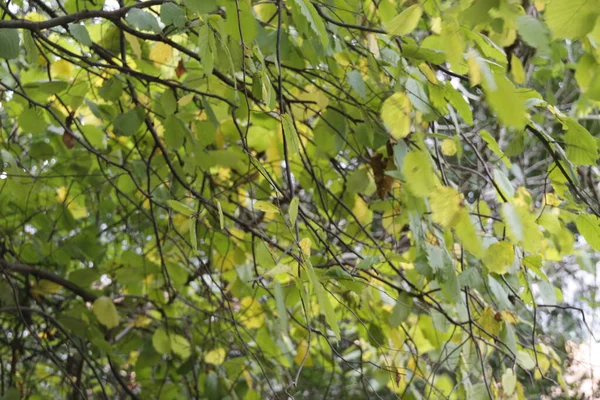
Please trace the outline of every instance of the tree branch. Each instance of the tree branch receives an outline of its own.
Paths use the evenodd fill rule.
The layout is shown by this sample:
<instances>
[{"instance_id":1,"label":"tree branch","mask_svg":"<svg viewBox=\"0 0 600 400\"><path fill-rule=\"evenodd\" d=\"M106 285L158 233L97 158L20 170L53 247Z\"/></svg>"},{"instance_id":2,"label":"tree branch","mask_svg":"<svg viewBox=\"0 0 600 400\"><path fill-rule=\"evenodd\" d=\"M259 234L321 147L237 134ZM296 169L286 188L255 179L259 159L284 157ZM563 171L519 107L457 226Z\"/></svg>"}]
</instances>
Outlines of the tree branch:
<instances>
[{"instance_id":1,"label":"tree branch","mask_svg":"<svg viewBox=\"0 0 600 400\"><path fill-rule=\"evenodd\" d=\"M39 22L21 19L7 20L0 20L0 29L24 29L32 31L39 31L78 22L83 20L95 18L101 18L111 20L118 20L126 15L128 11L135 8L142 9L170 2L170 0L151 0L124 7L110 11L100 10L85 10Z\"/></svg>"},{"instance_id":2,"label":"tree branch","mask_svg":"<svg viewBox=\"0 0 600 400\"><path fill-rule=\"evenodd\" d=\"M29 274L51 281L60 285L66 289L81 297L84 300L88 302L93 302L99 297L95 294L87 291L74 283L63 278L49 271L43 270L29 265L17 263L12 263L4 260L0 260L0 268L8 272L14 272L24 274Z\"/></svg>"}]
</instances>

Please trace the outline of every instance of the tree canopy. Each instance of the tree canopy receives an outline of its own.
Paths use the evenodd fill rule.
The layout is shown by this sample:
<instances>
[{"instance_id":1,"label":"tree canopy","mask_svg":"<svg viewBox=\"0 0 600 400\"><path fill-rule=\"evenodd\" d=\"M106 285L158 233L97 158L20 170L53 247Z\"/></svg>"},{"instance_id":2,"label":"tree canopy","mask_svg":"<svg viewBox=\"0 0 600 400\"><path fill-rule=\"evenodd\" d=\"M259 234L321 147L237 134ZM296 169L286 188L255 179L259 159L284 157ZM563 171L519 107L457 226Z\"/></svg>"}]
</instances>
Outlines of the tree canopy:
<instances>
[{"instance_id":1,"label":"tree canopy","mask_svg":"<svg viewBox=\"0 0 600 400\"><path fill-rule=\"evenodd\" d=\"M590 338L596 301L595 277L600 243L600 191L597 166L600 89L600 0L11 0L0 2L0 388L3 399L252 399L280 398L483 399L570 398L577 388L564 378L570 357L565 343Z\"/></svg>"}]
</instances>

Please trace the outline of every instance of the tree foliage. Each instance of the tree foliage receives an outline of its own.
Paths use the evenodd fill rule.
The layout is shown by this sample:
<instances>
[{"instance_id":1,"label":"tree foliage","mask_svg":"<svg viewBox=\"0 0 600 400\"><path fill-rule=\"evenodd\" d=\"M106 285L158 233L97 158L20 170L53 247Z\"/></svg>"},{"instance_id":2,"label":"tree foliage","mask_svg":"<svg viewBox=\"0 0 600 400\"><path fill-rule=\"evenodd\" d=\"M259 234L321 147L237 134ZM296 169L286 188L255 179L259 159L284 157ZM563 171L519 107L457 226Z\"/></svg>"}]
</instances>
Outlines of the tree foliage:
<instances>
[{"instance_id":1,"label":"tree foliage","mask_svg":"<svg viewBox=\"0 0 600 400\"><path fill-rule=\"evenodd\" d=\"M585 338L589 328L584 312L594 306L596 292L584 288L574 296L561 290L571 274L592 273L600 246L598 175L597 105L600 100L600 1L596 0L271 0L118 0L13 0L0 4L0 162L0 385L4 398L132 398L139 399L382 398L521 399L572 393L565 379L565 340Z\"/></svg>"}]
</instances>

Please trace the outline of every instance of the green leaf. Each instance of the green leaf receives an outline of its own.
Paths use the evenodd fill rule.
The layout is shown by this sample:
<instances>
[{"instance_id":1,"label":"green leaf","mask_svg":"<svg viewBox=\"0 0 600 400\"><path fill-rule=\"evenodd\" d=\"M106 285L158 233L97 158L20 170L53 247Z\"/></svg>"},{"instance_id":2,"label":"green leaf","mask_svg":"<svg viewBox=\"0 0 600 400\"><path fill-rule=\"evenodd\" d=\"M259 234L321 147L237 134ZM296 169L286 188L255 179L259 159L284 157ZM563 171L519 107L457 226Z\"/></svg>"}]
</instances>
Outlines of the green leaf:
<instances>
[{"instance_id":1,"label":"green leaf","mask_svg":"<svg viewBox=\"0 0 600 400\"><path fill-rule=\"evenodd\" d=\"M190 241L192 246L192 248L195 254L198 253L197 233L196 232L196 219L192 216L189 220Z\"/></svg>"},{"instance_id":2,"label":"green leaf","mask_svg":"<svg viewBox=\"0 0 600 400\"><path fill-rule=\"evenodd\" d=\"M158 328L154 333L152 337L152 344L155 350L160 354L169 354L171 351L171 342L167 333L163 328Z\"/></svg>"},{"instance_id":3,"label":"green leaf","mask_svg":"<svg viewBox=\"0 0 600 400\"><path fill-rule=\"evenodd\" d=\"M117 116L114 121L114 129L117 134L126 136L130 136L136 133L141 126L144 120L144 111L139 107L131 110Z\"/></svg>"},{"instance_id":4,"label":"green leaf","mask_svg":"<svg viewBox=\"0 0 600 400\"><path fill-rule=\"evenodd\" d=\"M495 169L493 173L494 177L494 181L498 186L502 192L504 196L510 198L514 197L515 192L513 187L510 181L506 175L499 169Z\"/></svg>"},{"instance_id":5,"label":"green leaf","mask_svg":"<svg viewBox=\"0 0 600 400\"><path fill-rule=\"evenodd\" d=\"M422 15L423 10L419 4L414 4L406 9L395 17L385 25L388 35L401 36L410 34L418 25Z\"/></svg>"},{"instance_id":6,"label":"green leaf","mask_svg":"<svg viewBox=\"0 0 600 400\"><path fill-rule=\"evenodd\" d=\"M508 169L512 168L512 164L509 159L504 153L495 139L489 132L485 130L481 130L479 133L481 137L487 144L489 149L502 160L505 165Z\"/></svg>"},{"instance_id":7,"label":"green leaf","mask_svg":"<svg viewBox=\"0 0 600 400\"><path fill-rule=\"evenodd\" d=\"M215 10L217 7L217 0L186 0L183 4L191 10L197 12L201 14L205 14Z\"/></svg>"},{"instance_id":8,"label":"green leaf","mask_svg":"<svg viewBox=\"0 0 600 400\"><path fill-rule=\"evenodd\" d=\"M507 368L503 374L502 377L502 386L504 394L509 396L513 394L515 390L516 386L517 379L515 375L513 370L511 368Z\"/></svg>"},{"instance_id":9,"label":"green leaf","mask_svg":"<svg viewBox=\"0 0 600 400\"><path fill-rule=\"evenodd\" d=\"M219 222L221 230L222 229L224 229L224 217L223 210L221 204L218 200L215 200L217 204L218 213L219 217Z\"/></svg>"},{"instance_id":10,"label":"green leaf","mask_svg":"<svg viewBox=\"0 0 600 400\"><path fill-rule=\"evenodd\" d=\"M292 0L297 6L302 14L306 19L308 23L311 27L316 37L320 38L321 44L325 50L327 49L329 44L329 36L322 18L319 15L317 11L313 5L309 0Z\"/></svg>"},{"instance_id":11,"label":"green leaf","mask_svg":"<svg viewBox=\"0 0 600 400\"><path fill-rule=\"evenodd\" d=\"M392 309L388 320L391 327L394 328L398 326L403 323L407 319L410 314L413 301L411 297L404 291L400 296L398 300Z\"/></svg>"},{"instance_id":12,"label":"green leaf","mask_svg":"<svg viewBox=\"0 0 600 400\"><path fill-rule=\"evenodd\" d=\"M528 352L523 350L519 350L517 353L517 360L521 367L522 367L527 370L532 370L536 365L536 363L534 359Z\"/></svg>"},{"instance_id":13,"label":"green leaf","mask_svg":"<svg viewBox=\"0 0 600 400\"><path fill-rule=\"evenodd\" d=\"M545 281L541 281L537 283L537 284L542 301L544 305L553 306L557 304L557 298L554 286L549 282Z\"/></svg>"},{"instance_id":14,"label":"green leaf","mask_svg":"<svg viewBox=\"0 0 600 400\"><path fill-rule=\"evenodd\" d=\"M27 107L21 114L18 119L19 125L24 132L35 134L45 133L48 124L44 118L42 111L34 107Z\"/></svg>"},{"instance_id":15,"label":"green leaf","mask_svg":"<svg viewBox=\"0 0 600 400\"><path fill-rule=\"evenodd\" d=\"M132 8L127 14L126 17L126 21L133 27L143 31L151 31L155 33L160 33L161 29L154 15L147 11L136 8Z\"/></svg>"},{"instance_id":16,"label":"green leaf","mask_svg":"<svg viewBox=\"0 0 600 400\"><path fill-rule=\"evenodd\" d=\"M92 46L93 44L92 40L87 29L85 25L81 24L69 24L68 29L72 36L80 43L86 46Z\"/></svg>"},{"instance_id":17,"label":"green leaf","mask_svg":"<svg viewBox=\"0 0 600 400\"><path fill-rule=\"evenodd\" d=\"M324 315L327 322L335 334L338 340L340 339L340 330L337 318L326 291L319 280L311 263L306 257L305 260L305 264L308 270L309 279L314 289L321 311Z\"/></svg>"},{"instance_id":18,"label":"green leaf","mask_svg":"<svg viewBox=\"0 0 600 400\"><path fill-rule=\"evenodd\" d=\"M406 184L413 195L420 197L425 197L429 195L435 187L436 183L435 177L428 154L421 151L411 151L405 157L402 172L406 180Z\"/></svg>"},{"instance_id":19,"label":"green leaf","mask_svg":"<svg viewBox=\"0 0 600 400\"><path fill-rule=\"evenodd\" d=\"M186 216L192 216L196 214L196 211L192 208L183 203L180 202L175 200L167 200L166 202L169 207L175 211L180 213Z\"/></svg>"},{"instance_id":20,"label":"green leaf","mask_svg":"<svg viewBox=\"0 0 600 400\"><path fill-rule=\"evenodd\" d=\"M286 141L287 148L290 155L294 155L298 154L299 150L299 141L298 134L296 130L292 119L290 115L286 113L281 116L282 123L283 125L283 129Z\"/></svg>"},{"instance_id":21,"label":"green leaf","mask_svg":"<svg viewBox=\"0 0 600 400\"><path fill-rule=\"evenodd\" d=\"M105 326L109 329L119 326L119 315L115 306L111 298L103 296L96 299L93 304L92 308L95 315L98 320L101 324Z\"/></svg>"},{"instance_id":22,"label":"green leaf","mask_svg":"<svg viewBox=\"0 0 600 400\"><path fill-rule=\"evenodd\" d=\"M172 3L166 3L161 5L160 12L161 21L166 25L172 25L179 28L184 26L186 22L185 13L183 9L176 4Z\"/></svg>"},{"instance_id":23,"label":"green leaf","mask_svg":"<svg viewBox=\"0 0 600 400\"><path fill-rule=\"evenodd\" d=\"M513 240L518 241L523 241L524 237L524 226L518 213L515 207L510 203L503 203L501 207L501 214L505 224L507 228L507 233Z\"/></svg>"},{"instance_id":24,"label":"green leaf","mask_svg":"<svg viewBox=\"0 0 600 400\"><path fill-rule=\"evenodd\" d=\"M600 219L595 216L587 214L579 214L575 220L576 227L580 234L584 237L586 241L591 247L597 251L600 251Z\"/></svg>"},{"instance_id":25,"label":"green leaf","mask_svg":"<svg viewBox=\"0 0 600 400\"><path fill-rule=\"evenodd\" d=\"M353 70L346 73L346 76L350 85L355 92L363 99L367 97L367 87L359 70Z\"/></svg>"},{"instance_id":26,"label":"green leaf","mask_svg":"<svg viewBox=\"0 0 600 400\"><path fill-rule=\"evenodd\" d=\"M551 0L546 6L544 15L546 22L550 29L554 38L571 39L579 39L585 35L593 29L597 17L600 11L600 0Z\"/></svg>"},{"instance_id":27,"label":"green leaf","mask_svg":"<svg viewBox=\"0 0 600 400\"><path fill-rule=\"evenodd\" d=\"M596 139L582 126L577 122L571 118L565 118L562 121L567 131L564 137L567 158L574 164L579 165L596 165L598 157L598 149Z\"/></svg>"},{"instance_id":28,"label":"green leaf","mask_svg":"<svg viewBox=\"0 0 600 400\"><path fill-rule=\"evenodd\" d=\"M19 33L17 29L0 29L0 58L7 59L13 59L18 57L20 52L19 47L20 42Z\"/></svg>"},{"instance_id":29,"label":"green leaf","mask_svg":"<svg viewBox=\"0 0 600 400\"><path fill-rule=\"evenodd\" d=\"M191 346L188 340L184 337L176 334L172 334L169 338L170 350L181 358L185 361L190 357L191 353Z\"/></svg>"},{"instance_id":30,"label":"green leaf","mask_svg":"<svg viewBox=\"0 0 600 400\"><path fill-rule=\"evenodd\" d=\"M169 115L164 123L165 132L164 130L164 138L167 145L169 149L175 150L183 146L185 139L191 137L191 134L187 126L179 116L175 115Z\"/></svg>"},{"instance_id":31,"label":"green leaf","mask_svg":"<svg viewBox=\"0 0 600 400\"><path fill-rule=\"evenodd\" d=\"M527 123L527 117L525 104L525 100L515 87L503 74L496 73L488 79L483 79L483 86L488 102L500 121L506 125L518 129L523 129Z\"/></svg>"},{"instance_id":32,"label":"green leaf","mask_svg":"<svg viewBox=\"0 0 600 400\"><path fill-rule=\"evenodd\" d=\"M288 212L290 223L293 227L295 225L298 213L299 203L299 199L295 196L291 201L289 207Z\"/></svg>"},{"instance_id":33,"label":"green leaf","mask_svg":"<svg viewBox=\"0 0 600 400\"><path fill-rule=\"evenodd\" d=\"M550 51L550 40L549 35L550 33L545 25L537 19L530 16L524 15L516 18L516 23L519 34L525 43L538 50L538 55L543 56L549 55Z\"/></svg>"},{"instance_id":34,"label":"green leaf","mask_svg":"<svg viewBox=\"0 0 600 400\"><path fill-rule=\"evenodd\" d=\"M105 80L104 81L101 87L98 91L98 93L104 100L109 101L115 101L120 98L122 93L125 86L119 78L113 76L109 79Z\"/></svg>"},{"instance_id":35,"label":"green leaf","mask_svg":"<svg viewBox=\"0 0 600 400\"><path fill-rule=\"evenodd\" d=\"M446 97L452 106L457 110L459 114L468 125L473 125L474 123L471 107L467 101L460 92L453 88L451 85L447 84L444 91Z\"/></svg>"}]
</instances>

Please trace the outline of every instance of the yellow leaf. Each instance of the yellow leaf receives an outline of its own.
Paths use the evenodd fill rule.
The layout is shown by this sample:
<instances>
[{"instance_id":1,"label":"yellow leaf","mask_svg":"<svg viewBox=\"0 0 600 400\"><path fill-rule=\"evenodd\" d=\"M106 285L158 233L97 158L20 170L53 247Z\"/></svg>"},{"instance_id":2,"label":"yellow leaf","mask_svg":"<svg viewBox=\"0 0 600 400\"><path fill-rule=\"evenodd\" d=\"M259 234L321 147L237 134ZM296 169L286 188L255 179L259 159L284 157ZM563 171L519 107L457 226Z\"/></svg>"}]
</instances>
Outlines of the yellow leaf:
<instances>
[{"instance_id":1,"label":"yellow leaf","mask_svg":"<svg viewBox=\"0 0 600 400\"><path fill-rule=\"evenodd\" d=\"M62 59L53 63L51 67L51 71L53 75L56 75L65 78L70 79L72 76L73 68L73 64L63 59Z\"/></svg>"},{"instance_id":2,"label":"yellow leaf","mask_svg":"<svg viewBox=\"0 0 600 400\"><path fill-rule=\"evenodd\" d=\"M459 221L455 227L455 232L464 248L475 257L481 257L482 253L483 253L481 241L469 217L469 215L464 209L461 213Z\"/></svg>"},{"instance_id":3,"label":"yellow leaf","mask_svg":"<svg viewBox=\"0 0 600 400\"><path fill-rule=\"evenodd\" d=\"M500 241L489 246L484 255L483 259L484 263L490 272L499 274L503 274L507 273L508 269L514 263L514 246L510 243L506 241Z\"/></svg>"},{"instance_id":4,"label":"yellow leaf","mask_svg":"<svg viewBox=\"0 0 600 400\"><path fill-rule=\"evenodd\" d=\"M299 242L299 246L304 254L307 256L310 256L311 250L311 240L308 238L304 238Z\"/></svg>"},{"instance_id":5,"label":"yellow leaf","mask_svg":"<svg viewBox=\"0 0 600 400\"><path fill-rule=\"evenodd\" d=\"M451 139L448 138L443 141L441 145L441 149L443 154L447 156L453 156L456 154L457 150L457 146L455 141Z\"/></svg>"},{"instance_id":6,"label":"yellow leaf","mask_svg":"<svg viewBox=\"0 0 600 400\"><path fill-rule=\"evenodd\" d=\"M525 76L525 71L523 65L518 57L517 57L513 54L511 57L511 73L516 84L521 84L525 83L526 75Z\"/></svg>"},{"instance_id":7,"label":"yellow leaf","mask_svg":"<svg viewBox=\"0 0 600 400\"><path fill-rule=\"evenodd\" d=\"M459 192L452 188L448 187L439 187L430 197L429 202L432 212L432 217L433 221L440 224L445 227L454 227L459 221L461 216L462 206L462 198Z\"/></svg>"},{"instance_id":8,"label":"yellow leaf","mask_svg":"<svg viewBox=\"0 0 600 400\"><path fill-rule=\"evenodd\" d=\"M294 358L294 362L298 365L302 365L304 360L304 366L312 366L313 362L312 357L309 352L310 349L306 340L302 340L298 345L296 351L296 355ZM306 355L306 360L305 358Z\"/></svg>"},{"instance_id":9,"label":"yellow leaf","mask_svg":"<svg viewBox=\"0 0 600 400\"><path fill-rule=\"evenodd\" d=\"M411 123L410 115L411 105L409 98L404 92L397 92L388 98L383 104L381 111L381 117L386 128L394 139L400 139L405 137L410 133Z\"/></svg>"},{"instance_id":10,"label":"yellow leaf","mask_svg":"<svg viewBox=\"0 0 600 400\"><path fill-rule=\"evenodd\" d=\"M211 350L204 355L204 361L207 363L212 364L216 366L221 365L225 361L226 355L226 350L222 348L219 348Z\"/></svg>"},{"instance_id":11,"label":"yellow leaf","mask_svg":"<svg viewBox=\"0 0 600 400\"><path fill-rule=\"evenodd\" d=\"M503 320L508 323L514 325L518 323L520 321L518 316L513 312L511 311L505 310L500 312L502 316L502 320Z\"/></svg>"},{"instance_id":12,"label":"yellow leaf","mask_svg":"<svg viewBox=\"0 0 600 400\"><path fill-rule=\"evenodd\" d=\"M191 93L193 94L188 94L184 96L181 97L178 101L178 105L182 107L183 107L191 102L194 98L195 94Z\"/></svg>"},{"instance_id":13,"label":"yellow leaf","mask_svg":"<svg viewBox=\"0 0 600 400\"><path fill-rule=\"evenodd\" d=\"M138 315L135 320L131 323L132 326L137 327L146 327L152 323L152 319L144 315Z\"/></svg>"},{"instance_id":14,"label":"yellow leaf","mask_svg":"<svg viewBox=\"0 0 600 400\"><path fill-rule=\"evenodd\" d=\"M256 209L264 212L279 213L279 208L278 208L274 205L266 201L259 200L254 204L254 208Z\"/></svg>"},{"instance_id":15,"label":"yellow leaf","mask_svg":"<svg viewBox=\"0 0 600 400\"><path fill-rule=\"evenodd\" d=\"M48 280L42 279L33 287L32 291L35 291L37 294L42 295L48 295L57 293L61 288L62 290L62 286L58 284Z\"/></svg>"},{"instance_id":16,"label":"yellow leaf","mask_svg":"<svg viewBox=\"0 0 600 400\"><path fill-rule=\"evenodd\" d=\"M265 316L260 304L255 298L249 296L244 298L240 302L240 312L243 316L240 321L248 328L259 328L264 325Z\"/></svg>"},{"instance_id":17,"label":"yellow leaf","mask_svg":"<svg viewBox=\"0 0 600 400\"><path fill-rule=\"evenodd\" d=\"M481 69L475 55L469 54L467 59L467 63L469 68L469 81L472 86L480 85L481 79L482 74Z\"/></svg>"},{"instance_id":18,"label":"yellow leaf","mask_svg":"<svg viewBox=\"0 0 600 400\"><path fill-rule=\"evenodd\" d=\"M149 59L155 63L161 65L167 64L169 60L173 57L173 48L169 45L165 43L161 42L157 42L152 48L149 55Z\"/></svg>"},{"instance_id":19,"label":"yellow leaf","mask_svg":"<svg viewBox=\"0 0 600 400\"><path fill-rule=\"evenodd\" d=\"M372 220L373 216L373 212L369 209L367 203L361 198L363 197L356 195L355 202L353 208L353 212L356 217L360 223L364 225L368 225Z\"/></svg>"},{"instance_id":20,"label":"yellow leaf","mask_svg":"<svg viewBox=\"0 0 600 400\"><path fill-rule=\"evenodd\" d=\"M420 63L418 67L421 72L425 75L429 82L436 84L439 82L435 73L428 64L424 63Z\"/></svg>"},{"instance_id":21,"label":"yellow leaf","mask_svg":"<svg viewBox=\"0 0 600 400\"><path fill-rule=\"evenodd\" d=\"M142 59L142 53L141 46L138 39L134 36L130 34L126 33L125 32L125 37L126 41L130 44L131 47L133 52L138 59Z\"/></svg>"},{"instance_id":22,"label":"yellow leaf","mask_svg":"<svg viewBox=\"0 0 600 400\"><path fill-rule=\"evenodd\" d=\"M492 309L490 307L486 307L480 316L477 322L488 334L496 335L500 333L501 327L501 323L496 317L496 312Z\"/></svg>"}]
</instances>

